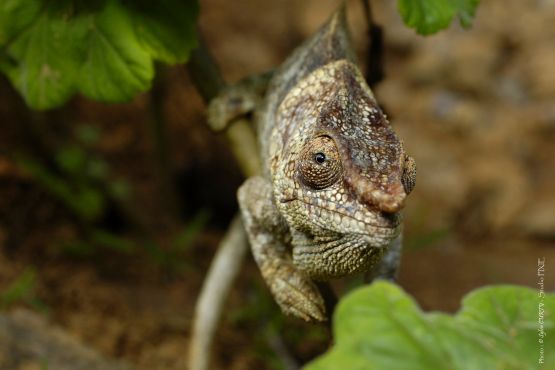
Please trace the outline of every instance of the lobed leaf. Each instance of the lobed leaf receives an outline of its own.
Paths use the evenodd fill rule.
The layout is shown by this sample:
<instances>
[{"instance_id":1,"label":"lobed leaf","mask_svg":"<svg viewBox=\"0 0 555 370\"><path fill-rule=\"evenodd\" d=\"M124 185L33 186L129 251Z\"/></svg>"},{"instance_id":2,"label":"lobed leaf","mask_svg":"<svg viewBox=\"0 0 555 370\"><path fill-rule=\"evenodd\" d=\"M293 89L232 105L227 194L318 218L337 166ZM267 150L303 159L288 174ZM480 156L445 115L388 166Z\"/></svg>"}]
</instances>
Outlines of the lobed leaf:
<instances>
[{"instance_id":1,"label":"lobed leaf","mask_svg":"<svg viewBox=\"0 0 555 370\"><path fill-rule=\"evenodd\" d=\"M128 101L138 93L148 89L154 76L153 61L158 60L170 63L186 62L191 50L196 46L195 24L198 8L196 0L164 0L156 2L141 0L130 1L122 0L98 0L94 2L84 2L80 0L4 0L0 5L0 68L9 78L31 107L39 109L54 108L64 103L69 97L78 92L93 99L110 102Z\"/></svg>"},{"instance_id":2,"label":"lobed leaf","mask_svg":"<svg viewBox=\"0 0 555 370\"><path fill-rule=\"evenodd\" d=\"M538 317L538 307L542 302L544 309L544 327L548 330L555 329L555 295L551 294L540 300L536 291L529 288L513 286L488 287L476 290L464 298L461 310L454 316L438 313L423 313L414 301L397 286L386 282L377 282L369 286L358 289L341 301L334 316L334 329L336 344L330 351L306 366L305 370L351 369L378 370L399 369L428 370L535 369L539 368ZM548 334L543 345L545 369L555 369L555 340Z\"/></svg>"},{"instance_id":3,"label":"lobed leaf","mask_svg":"<svg viewBox=\"0 0 555 370\"><path fill-rule=\"evenodd\" d=\"M472 23L479 0L398 0L398 10L407 26L415 29L418 34L427 35L435 33L449 26L455 16L459 17L460 22L463 27L469 27Z\"/></svg>"},{"instance_id":4,"label":"lobed leaf","mask_svg":"<svg viewBox=\"0 0 555 370\"><path fill-rule=\"evenodd\" d=\"M154 72L152 57L147 50L143 49L133 28L133 22L125 8L117 1L108 1L103 11L89 17L86 23L87 31L83 40L85 46L82 50L83 60L81 64L79 77L76 81L79 90L88 97L99 101L117 102L129 100L136 94L149 88Z\"/></svg>"}]
</instances>

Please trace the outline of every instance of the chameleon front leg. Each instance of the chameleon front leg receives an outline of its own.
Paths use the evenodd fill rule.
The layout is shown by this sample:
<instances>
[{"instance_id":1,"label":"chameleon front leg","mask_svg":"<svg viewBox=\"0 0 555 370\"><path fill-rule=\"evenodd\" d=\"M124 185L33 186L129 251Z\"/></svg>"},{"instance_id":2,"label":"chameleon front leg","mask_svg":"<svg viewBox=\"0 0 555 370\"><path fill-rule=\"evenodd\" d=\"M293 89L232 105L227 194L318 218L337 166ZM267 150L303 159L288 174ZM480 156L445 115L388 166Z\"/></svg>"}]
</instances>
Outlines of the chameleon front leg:
<instances>
[{"instance_id":1,"label":"chameleon front leg","mask_svg":"<svg viewBox=\"0 0 555 370\"><path fill-rule=\"evenodd\" d=\"M251 177L240 188L238 192L238 199L253 255L265 281L269 287L276 301L284 313L298 317L308 321L326 321L324 301L316 285L303 273L295 267L286 246L291 238L286 223L278 212L273 200L272 189L269 181L261 177Z\"/></svg>"}]
</instances>

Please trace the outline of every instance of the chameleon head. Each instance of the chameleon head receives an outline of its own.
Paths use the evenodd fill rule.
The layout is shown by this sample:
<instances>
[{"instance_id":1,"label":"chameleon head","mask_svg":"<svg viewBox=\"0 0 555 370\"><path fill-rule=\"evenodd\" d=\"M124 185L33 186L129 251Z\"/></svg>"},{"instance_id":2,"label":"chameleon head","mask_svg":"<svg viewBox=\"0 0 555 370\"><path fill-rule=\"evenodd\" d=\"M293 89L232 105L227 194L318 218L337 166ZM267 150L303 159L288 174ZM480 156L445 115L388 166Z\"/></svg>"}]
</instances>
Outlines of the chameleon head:
<instances>
[{"instance_id":1,"label":"chameleon head","mask_svg":"<svg viewBox=\"0 0 555 370\"><path fill-rule=\"evenodd\" d=\"M394 132L356 66L344 59L328 64L312 72L287 93L280 106L270 148L275 201L292 230L294 263L312 277L324 279L345 275L368 269L381 255L385 249L400 232L401 212L406 197L415 185L415 164L413 159L405 154L402 144Z\"/></svg>"}]
</instances>

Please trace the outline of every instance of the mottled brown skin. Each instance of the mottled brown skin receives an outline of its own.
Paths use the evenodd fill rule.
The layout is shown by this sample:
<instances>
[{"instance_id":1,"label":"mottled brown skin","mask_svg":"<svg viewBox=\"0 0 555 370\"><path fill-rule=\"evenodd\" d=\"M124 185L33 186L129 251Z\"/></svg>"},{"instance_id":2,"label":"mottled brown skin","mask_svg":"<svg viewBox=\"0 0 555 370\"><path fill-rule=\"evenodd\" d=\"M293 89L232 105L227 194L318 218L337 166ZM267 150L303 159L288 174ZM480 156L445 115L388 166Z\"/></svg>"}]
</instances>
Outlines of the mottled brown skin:
<instances>
[{"instance_id":1,"label":"mottled brown skin","mask_svg":"<svg viewBox=\"0 0 555 370\"><path fill-rule=\"evenodd\" d=\"M401 211L407 194L413 189L415 180L415 165L413 159L406 155L401 142L395 134L356 65L346 29L343 11L339 11L321 30L294 52L272 79L263 105L256 113L261 151L264 167L262 176L249 178L239 189L238 198L255 260L282 311L309 321L325 321L326 317L323 299L314 282L373 270L373 275L393 279L398 263L401 244Z\"/></svg>"}]
</instances>

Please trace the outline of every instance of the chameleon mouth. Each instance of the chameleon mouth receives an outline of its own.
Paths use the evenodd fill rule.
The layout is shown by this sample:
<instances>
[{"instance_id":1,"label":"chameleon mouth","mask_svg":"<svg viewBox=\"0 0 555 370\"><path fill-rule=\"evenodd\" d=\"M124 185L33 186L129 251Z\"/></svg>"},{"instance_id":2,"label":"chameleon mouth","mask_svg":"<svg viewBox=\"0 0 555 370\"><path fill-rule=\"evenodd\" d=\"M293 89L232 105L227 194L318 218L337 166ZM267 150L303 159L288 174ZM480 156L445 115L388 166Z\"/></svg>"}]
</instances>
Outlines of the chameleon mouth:
<instances>
[{"instance_id":1,"label":"chameleon mouth","mask_svg":"<svg viewBox=\"0 0 555 370\"><path fill-rule=\"evenodd\" d=\"M298 200L298 198L294 197L290 198L283 198L278 201L281 203L289 203L295 200Z\"/></svg>"},{"instance_id":2,"label":"chameleon mouth","mask_svg":"<svg viewBox=\"0 0 555 370\"><path fill-rule=\"evenodd\" d=\"M402 221L400 212L393 213L389 213L376 210L362 212L360 211L352 211L354 205L348 205L320 199L309 201L299 198L291 197L293 198L285 198L280 200L281 203L290 203L297 200L307 206L310 214L315 215L318 220L329 222L329 225L342 225L347 224L357 230L352 233L367 234L368 230L376 231L376 229L393 231L399 229Z\"/></svg>"}]
</instances>

